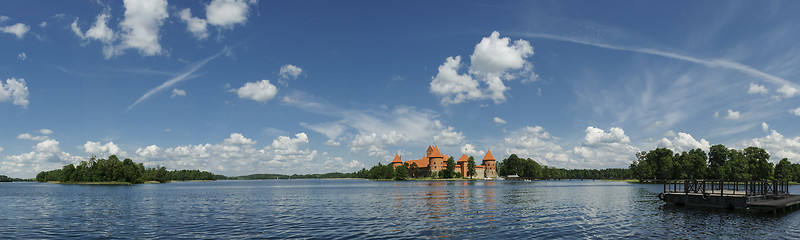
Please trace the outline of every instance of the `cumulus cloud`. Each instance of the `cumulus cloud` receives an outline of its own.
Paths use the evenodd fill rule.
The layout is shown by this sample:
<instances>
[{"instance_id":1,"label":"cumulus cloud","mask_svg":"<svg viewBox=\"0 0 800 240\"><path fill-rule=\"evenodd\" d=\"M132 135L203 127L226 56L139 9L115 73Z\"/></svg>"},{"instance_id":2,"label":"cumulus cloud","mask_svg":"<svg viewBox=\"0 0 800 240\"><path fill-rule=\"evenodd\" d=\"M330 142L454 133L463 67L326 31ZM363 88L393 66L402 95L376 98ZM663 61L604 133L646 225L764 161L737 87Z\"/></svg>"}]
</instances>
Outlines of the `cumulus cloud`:
<instances>
[{"instance_id":1,"label":"cumulus cloud","mask_svg":"<svg viewBox=\"0 0 800 240\"><path fill-rule=\"evenodd\" d=\"M137 155L145 158L149 158L156 157L158 156L161 149L156 145L150 145L144 148L139 148L135 151Z\"/></svg>"},{"instance_id":2,"label":"cumulus cloud","mask_svg":"<svg viewBox=\"0 0 800 240\"><path fill-rule=\"evenodd\" d=\"M231 133L229 138L224 139L224 143L228 144L237 145L251 145L256 143L256 141L245 137L242 134L238 133Z\"/></svg>"},{"instance_id":3,"label":"cumulus cloud","mask_svg":"<svg viewBox=\"0 0 800 240\"><path fill-rule=\"evenodd\" d=\"M476 158L480 158L484 156L485 154L486 153L482 150L476 150L475 147L471 144L464 144L462 148L461 149L461 153L466 155L475 157Z\"/></svg>"},{"instance_id":4,"label":"cumulus cloud","mask_svg":"<svg viewBox=\"0 0 800 240\"><path fill-rule=\"evenodd\" d=\"M704 151L708 152L711 145L707 140L703 139L697 140L691 135L687 133L680 132L670 139L666 138L663 138L655 143L657 147L663 148L667 148L671 149L675 152L680 152L687 151L700 148Z\"/></svg>"},{"instance_id":5,"label":"cumulus cloud","mask_svg":"<svg viewBox=\"0 0 800 240\"><path fill-rule=\"evenodd\" d=\"M162 50L159 41L160 37L159 30L165 19L169 16L167 10L167 0L124 0L125 8L124 19L120 24L122 45L123 49L132 48L138 49L140 54L144 56L153 56L161 53Z\"/></svg>"},{"instance_id":6,"label":"cumulus cloud","mask_svg":"<svg viewBox=\"0 0 800 240\"><path fill-rule=\"evenodd\" d=\"M737 120L741 118L741 113L738 111L734 111L730 109L728 110L727 111L727 117L726 115L725 119L732 120Z\"/></svg>"},{"instance_id":7,"label":"cumulus cloud","mask_svg":"<svg viewBox=\"0 0 800 240\"><path fill-rule=\"evenodd\" d=\"M189 8L186 8L179 12L179 16L181 20L187 24L187 31L191 32L194 37L199 40L206 39L209 35L207 25L208 25L206 20L195 17L193 17Z\"/></svg>"},{"instance_id":8,"label":"cumulus cloud","mask_svg":"<svg viewBox=\"0 0 800 240\"><path fill-rule=\"evenodd\" d=\"M250 4L254 4L256 1L234 0L214 0L206 6L206 15L208 23L214 25L226 28L231 28L237 24L242 24L246 22Z\"/></svg>"},{"instance_id":9,"label":"cumulus cloud","mask_svg":"<svg viewBox=\"0 0 800 240\"><path fill-rule=\"evenodd\" d=\"M405 134L395 131L389 131L389 132L378 134L374 132L370 133L356 135L350 145L350 152L356 154L365 152L370 156L380 157L386 159L389 157L389 152L383 148L388 145L397 145L397 144L409 141L409 139Z\"/></svg>"},{"instance_id":10,"label":"cumulus cloud","mask_svg":"<svg viewBox=\"0 0 800 240\"><path fill-rule=\"evenodd\" d=\"M790 110L790 113L794 114L796 116L800 116L800 107L798 107L798 108Z\"/></svg>"},{"instance_id":11,"label":"cumulus cloud","mask_svg":"<svg viewBox=\"0 0 800 240\"><path fill-rule=\"evenodd\" d=\"M324 144L328 146L340 146L341 144L341 142L331 139L327 140Z\"/></svg>"},{"instance_id":12,"label":"cumulus cloud","mask_svg":"<svg viewBox=\"0 0 800 240\"><path fill-rule=\"evenodd\" d=\"M489 37L485 37L476 45L473 53L470 57L471 64L468 73L462 74L457 73L461 66L461 56L448 57L443 65L439 66L439 71L430 84L430 92L441 97L441 104L444 105L461 103L469 100L490 99L497 103L503 102L507 99L504 94L508 88L503 81L526 77L530 80L536 78L533 72L533 65L525 59L533 55L533 48L529 42L521 39L513 42L507 37L501 39L499 32L495 31Z\"/></svg>"},{"instance_id":13,"label":"cumulus cloud","mask_svg":"<svg viewBox=\"0 0 800 240\"><path fill-rule=\"evenodd\" d=\"M436 95L441 96L441 105L457 104L470 100L483 99L484 95L479 88L479 82L471 77L469 74L459 74L458 71L461 66L461 59L460 55L455 57L448 57L443 64L439 66L437 75L432 80L430 84L430 91Z\"/></svg>"},{"instance_id":14,"label":"cumulus cloud","mask_svg":"<svg viewBox=\"0 0 800 240\"><path fill-rule=\"evenodd\" d=\"M61 151L58 140L46 138L39 138L37 143L32 146L33 151L16 155L5 156L6 161L0 161L0 171L10 176L15 177L29 178L35 176L36 173L43 171L61 168L65 164L80 162L80 157L76 157Z\"/></svg>"},{"instance_id":15,"label":"cumulus cloud","mask_svg":"<svg viewBox=\"0 0 800 240\"><path fill-rule=\"evenodd\" d=\"M26 33L30 30L30 26L21 23L17 23L9 26L0 27L0 31L11 34L15 35L18 39L22 39Z\"/></svg>"},{"instance_id":16,"label":"cumulus cloud","mask_svg":"<svg viewBox=\"0 0 800 240\"><path fill-rule=\"evenodd\" d=\"M753 83L750 83L748 91L747 90L748 94L767 94L768 92L767 88L765 86Z\"/></svg>"},{"instance_id":17,"label":"cumulus cloud","mask_svg":"<svg viewBox=\"0 0 800 240\"><path fill-rule=\"evenodd\" d=\"M115 54L115 47L113 44L117 37L112 29L108 28L108 22L110 15L108 8L97 16L94 24L84 34L78 25L79 18L76 18L70 26L74 34L84 41L93 40L99 41L103 43L103 50L105 58L109 58Z\"/></svg>"},{"instance_id":18,"label":"cumulus cloud","mask_svg":"<svg viewBox=\"0 0 800 240\"><path fill-rule=\"evenodd\" d=\"M276 96L278 90L275 85L271 84L269 80L263 80L258 82L248 82L244 84L240 89L235 90L239 98L246 99L250 99L261 102L265 103Z\"/></svg>"},{"instance_id":19,"label":"cumulus cloud","mask_svg":"<svg viewBox=\"0 0 800 240\"><path fill-rule=\"evenodd\" d=\"M291 78L295 79L301 74L303 70L300 68L294 65L290 64L286 64L281 67L280 70L279 75L280 73L281 77L286 79Z\"/></svg>"},{"instance_id":20,"label":"cumulus cloud","mask_svg":"<svg viewBox=\"0 0 800 240\"><path fill-rule=\"evenodd\" d=\"M173 98L177 96L186 96L186 91L181 89L174 88L171 95L171 98Z\"/></svg>"},{"instance_id":21,"label":"cumulus cloud","mask_svg":"<svg viewBox=\"0 0 800 240\"><path fill-rule=\"evenodd\" d=\"M11 101L13 105L21 106L26 109L29 103L28 98L29 92L24 79L22 78L16 79L18 78L11 78L7 79L5 85L0 80L0 102L4 102Z\"/></svg>"},{"instance_id":22,"label":"cumulus cloud","mask_svg":"<svg viewBox=\"0 0 800 240\"><path fill-rule=\"evenodd\" d=\"M107 155L127 155L119 146L110 141L105 144L98 142L87 141L83 147L85 152L92 155L106 156Z\"/></svg>"},{"instance_id":23,"label":"cumulus cloud","mask_svg":"<svg viewBox=\"0 0 800 240\"><path fill-rule=\"evenodd\" d=\"M506 121L498 117L494 117L493 120L495 123L500 124L506 124Z\"/></svg>"},{"instance_id":24,"label":"cumulus cloud","mask_svg":"<svg viewBox=\"0 0 800 240\"><path fill-rule=\"evenodd\" d=\"M49 139L47 136L35 136L29 133L22 133L17 136L17 139L28 140L37 141L41 141Z\"/></svg>"},{"instance_id":25,"label":"cumulus cloud","mask_svg":"<svg viewBox=\"0 0 800 240\"><path fill-rule=\"evenodd\" d=\"M560 139L552 135L539 125L533 127L527 126L523 128L512 132L508 136L504 138L502 145L505 149L506 155L515 154L522 158L531 158L541 164L560 167L572 167L570 163L574 163L566 153L566 152L558 142Z\"/></svg>"},{"instance_id":26,"label":"cumulus cloud","mask_svg":"<svg viewBox=\"0 0 800 240\"><path fill-rule=\"evenodd\" d=\"M756 138L741 144L744 146L753 146L765 149L771 156L771 161L776 162L783 158L787 158L793 161L793 162L800 158L800 137L796 137L792 138L784 136L775 130L771 130L769 135L761 138Z\"/></svg>"},{"instance_id":27,"label":"cumulus cloud","mask_svg":"<svg viewBox=\"0 0 800 240\"><path fill-rule=\"evenodd\" d=\"M462 144L465 138L461 131L456 132L454 128L450 126L444 126L440 121L436 120L434 123L435 128L441 129L438 134L433 136L433 141L436 145L447 146L456 146Z\"/></svg>"},{"instance_id":28,"label":"cumulus cloud","mask_svg":"<svg viewBox=\"0 0 800 240\"><path fill-rule=\"evenodd\" d=\"M782 94L786 98L791 98L795 96L796 95L800 94L800 90L799 90L796 88L787 84L788 85L784 85L780 88L777 91Z\"/></svg>"},{"instance_id":29,"label":"cumulus cloud","mask_svg":"<svg viewBox=\"0 0 800 240\"><path fill-rule=\"evenodd\" d=\"M761 127L762 127L762 131L767 132L769 130L769 126L766 122L762 122Z\"/></svg>"},{"instance_id":30,"label":"cumulus cloud","mask_svg":"<svg viewBox=\"0 0 800 240\"><path fill-rule=\"evenodd\" d=\"M19 59L23 61L25 61L27 57L27 54L24 52L22 52L18 54L17 57Z\"/></svg>"},{"instance_id":31,"label":"cumulus cloud","mask_svg":"<svg viewBox=\"0 0 800 240\"><path fill-rule=\"evenodd\" d=\"M622 128L614 127L610 128L608 132L602 129L590 126L586 128L584 140L581 145L573 148L572 152L576 161L580 161L582 166L596 168L603 168L623 166L633 160L634 156L638 149L630 144L630 140Z\"/></svg>"}]
</instances>

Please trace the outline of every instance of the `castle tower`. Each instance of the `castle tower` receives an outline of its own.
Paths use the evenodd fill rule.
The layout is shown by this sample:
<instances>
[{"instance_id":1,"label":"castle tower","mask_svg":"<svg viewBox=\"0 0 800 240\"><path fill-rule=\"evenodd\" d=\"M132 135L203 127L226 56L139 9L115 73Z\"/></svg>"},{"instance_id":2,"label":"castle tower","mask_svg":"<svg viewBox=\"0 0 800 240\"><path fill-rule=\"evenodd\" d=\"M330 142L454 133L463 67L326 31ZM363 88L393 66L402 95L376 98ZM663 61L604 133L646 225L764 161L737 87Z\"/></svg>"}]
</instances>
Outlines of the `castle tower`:
<instances>
[{"instance_id":1,"label":"castle tower","mask_svg":"<svg viewBox=\"0 0 800 240\"><path fill-rule=\"evenodd\" d=\"M395 170L398 166L403 165L403 163L399 154L396 154L393 161L390 163Z\"/></svg>"},{"instance_id":2,"label":"castle tower","mask_svg":"<svg viewBox=\"0 0 800 240\"><path fill-rule=\"evenodd\" d=\"M482 161L482 164L485 168L485 174L487 178L494 178L498 177L498 174L496 168L496 161L490 150L487 150L487 154L485 156Z\"/></svg>"},{"instance_id":3,"label":"castle tower","mask_svg":"<svg viewBox=\"0 0 800 240\"><path fill-rule=\"evenodd\" d=\"M460 170L460 175L465 178L467 177L468 165L468 161L469 157L465 154L463 154L458 160L456 166L457 169Z\"/></svg>"}]
</instances>

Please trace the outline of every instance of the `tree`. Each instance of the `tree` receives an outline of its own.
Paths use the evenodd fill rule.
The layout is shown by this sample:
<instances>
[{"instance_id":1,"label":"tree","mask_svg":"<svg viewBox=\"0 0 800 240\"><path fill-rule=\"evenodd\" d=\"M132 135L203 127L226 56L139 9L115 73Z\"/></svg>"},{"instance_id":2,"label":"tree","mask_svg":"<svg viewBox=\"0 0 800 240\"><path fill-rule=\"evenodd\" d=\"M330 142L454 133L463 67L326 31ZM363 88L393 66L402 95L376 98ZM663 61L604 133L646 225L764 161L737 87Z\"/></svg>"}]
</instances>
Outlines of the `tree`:
<instances>
[{"instance_id":1,"label":"tree","mask_svg":"<svg viewBox=\"0 0 800 240\"><path fill-rule=\"evenodd\" d=\"M689 151L687 155L684 156L685 164L684 168L687 173L687 177L690 179L700 179L706 177L707 163L707 155L703 150L698 148L699 149L694 149Z\"/></svg>"},{"instance_id":2,"label":"tree","mask_svg":"<svg viewBox=\"0 0 800 240\"><path fill-rule=\"evenodd\" d=\"M748 169L748 164L747 160L742 151L734 149L729 149L728 154L728 161L726 162L725 175L725 180L730 180L737 181L746 180L750 179L750 175Z\"/></svg>"},{"instance_id":3,"label":"tree","mask_svg":"<svg viewBox=\"0 0 800 240\"><path fill-rule=\"evenodd\" d=\"M780 180L786 181L791 180L793 176L793 172L792 165L788 160L787 158L784 158L780 160L780 162L775 166L775 170L774 173L775 179Z\"/></svg>"},{"instance_id":4,"label":"tree","mask_svg":"<svg viewBox=\"0 0 800 240\"><path fill-rule=\"evenodd\" d=\"M417 172L418 174L419 168L418 163L414 162L410 165L410 167L409 169L412 177L416 177Z\"/></svg>"},{"instance_id":5,"label":"tree","mask_svg":"<svg viewBox=\"0 0 800 240\"><path fill-rule=\"evenodd\" d=\"M442 178L451 178L455 177L456 173L455 172L455 166L456 164L454 159L451 155L451 157L449 157L446 163L446 168L444 172L444 177Z\"/></svg>"},{"instance_id":6,"label":"tree","mask_svg":"<svg viewBox=\"0 0 800 240\"><path fill-rule=\"evenodd\" d=\"M729 154L730 152L724 145L718 144L710 147L708 155L709 164L708 169L708 174L710 178L721 179L726 179L725 172L726 174L726 164L729 159Z\"/></svg>"},{"instance_id":7,"label":"tree","mask_svg":"<svg viewBox=\"0 0 800 240\"><path fill-rule=\"evenodd\" d=\"M654 150L652 150L645 155L646 161L653 163L654 171L656 179L668 179L672 176L673 166L674 165L672 160L673 156L672 150L665 148L657 148Z\"/></svg>"},{"instance_id":8,"label":"tree","mask_svg":"<svg viewBox=\"0 0 800 240\"><path fill-rule=\"evenodd\" d=\"M744 149L743 154L747 160L748 166L748 172L752 180L766 180L772 178L773 169L773 165L768 161L770 156L764 149L756 147L750 147Z\"/></svg>"},{"instance_id":9,"label":"tree","mask_svg":"<svg viewBox=\"0 0 800 240\"><path fill-rule=\"evenodd\" d=\"M394 179L397 180L403 180L407 179L409 173L407 167L404 165L399 165L401 166L397 166L394 170Z\"/></svg>"},{"instance_id":10,"label":"tree","mask_svg":"<svg viewBox=\"0 0 800 240\"><path fill-rule=\"evenodd\" d=\"M471 155L468 160L467 169L467 173L466 175L470 178L471 178L476 175L476 164L474 159Z\"/></svg>"}]
</instances>

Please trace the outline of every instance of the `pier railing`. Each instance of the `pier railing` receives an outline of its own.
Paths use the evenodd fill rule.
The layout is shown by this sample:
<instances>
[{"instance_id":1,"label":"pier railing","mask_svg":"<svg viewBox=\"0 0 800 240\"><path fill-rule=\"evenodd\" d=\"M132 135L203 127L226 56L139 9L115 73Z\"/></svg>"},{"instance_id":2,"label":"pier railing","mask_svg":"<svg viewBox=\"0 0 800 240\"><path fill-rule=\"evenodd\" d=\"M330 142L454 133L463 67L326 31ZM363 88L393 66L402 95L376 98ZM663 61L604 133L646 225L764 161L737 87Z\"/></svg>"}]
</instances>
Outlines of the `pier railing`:
<instances>
[{"instance_id":1,"label":"pier railing","mask_svg":"<svg viewBox=\"0 0 800 240\"><path fill-rule=\"evenodd\" d=\"M682 193L686 194L695 193L695 194L727 196L735 195L746 196L756 196L760 195L771 196L776 196L789 194L788 187L788 181L780 181L776 180L768 181L734 181L712 180L700 179L702 180L664 180L664 193Z\"/></svg>"}]
</instances>

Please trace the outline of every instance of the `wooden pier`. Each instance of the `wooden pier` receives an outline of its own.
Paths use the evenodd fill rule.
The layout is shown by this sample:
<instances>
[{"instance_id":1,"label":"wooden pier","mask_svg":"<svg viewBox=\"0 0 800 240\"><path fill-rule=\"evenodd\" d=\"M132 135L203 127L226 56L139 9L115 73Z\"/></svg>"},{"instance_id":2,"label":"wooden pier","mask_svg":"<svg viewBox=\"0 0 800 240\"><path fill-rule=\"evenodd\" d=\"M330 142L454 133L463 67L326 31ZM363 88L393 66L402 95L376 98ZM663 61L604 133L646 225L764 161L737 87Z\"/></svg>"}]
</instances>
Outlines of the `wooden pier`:
<instances>
[{"instance_id":1,"label":"wooden pier","mask_svg":"<svg viewBox=\"0 0 800 240\"><path fill-rule=\"evenodd\" d=\"M788 187L788 181L731 181L709 180L668 180L664 182L664 192L658 195L659 199L671 204L734 209L757 213L768 212L776 213L789 211L800 208L800 196L789 194Z\"/></svg>"}]
</instances>

